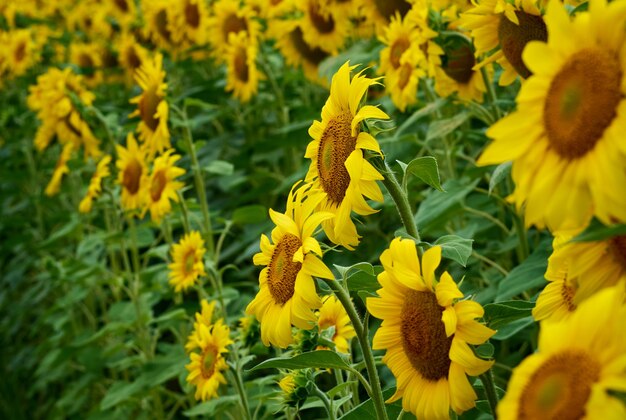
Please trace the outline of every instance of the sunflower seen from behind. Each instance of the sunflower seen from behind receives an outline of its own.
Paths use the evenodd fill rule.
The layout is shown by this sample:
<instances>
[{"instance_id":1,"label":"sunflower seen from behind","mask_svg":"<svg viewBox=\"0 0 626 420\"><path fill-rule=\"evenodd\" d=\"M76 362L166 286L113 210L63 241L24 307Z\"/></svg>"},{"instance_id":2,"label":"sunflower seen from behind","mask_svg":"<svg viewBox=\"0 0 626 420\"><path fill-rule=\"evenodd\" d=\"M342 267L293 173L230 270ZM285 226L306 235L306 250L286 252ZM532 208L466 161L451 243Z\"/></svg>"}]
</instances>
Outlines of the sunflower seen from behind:
<instances>
[{"instance_id":1,"label":"sunflower seen from behind","mask_svg":"<svg viewBox=\"0 0 626 420\"><path fill-rule=\"evenodd\" d=\"M315 211L321 201L325 199L326 194L307 185L300 186L296 184L288 196L285 214L270 209L270 217L276 226L271 233L271 240L262 234L260 243L261 251L254 256L254 264L264 266L259 275L259 292L246 309L246 314L254 314L261 324L261 338L266 347L270 344L284 348L293 342L292 325L308 331L316 326L317 320L314 310L322 307L322 302L316 291L314 277L334 279L333 274L321 259L322 253L320 245L313 236L320 223L333 217L332 213Z\"/></svg>"},{"instance_id":2,"label":"sunflower seen from behind","mask_svg":"<svg viewBox=\"0 0 626 420\"><path fill-rule=\"evenodd\" d=\"M350 80L351 71L357 66L350 66L347 61L333 76L330 91L330 95L322 110L322 120L313 122L308 134L314 139L307 146L305 157L312 160L305 181L313 183L314 187L325 192L325 197L320 203L319 210L332 213L336 217L323 221L322 226L327 236L334 243L352 249L358 245L360 237L351 218L351 212L361 215L367 215L375 212L365 200L364 196L379 202L383 202L383 195L376 181L384 178L364 157L364 150L369 150L381 154L379 145L373 136L362 130L364 120L369 119L389 119L388 115L377 107L369 105L361 106L361 102L369 87L378 83L376 80L368 78L360 72Z\"/></svg>"},{"instance_id":3,"label":"sunflower seen from behind","mask_svg":"<svg viewBox=\"0 0 626 420\"><path fill-rule=\"evenodd\" d=\"M494 362L477 358L469 345L479 345L484 343L496 332L475 320L482 317L484 312L481 305L471 300L462 300L463 295L450 275L446 271L437 280L435 272L441 261L441 247L434 247L427 250L420 262L414 241L407 239L395 238L380 257L384 270L377 278L382 287L377 292L380 298L367 298L366 307L372 315L383 320L373 339L373 350L386 350L383 361L396 377L397 391L387 402L392 402L402 398L403 409L425 419L448 418L450 408L459 414L474 407L477 396L466 375L477 376L488 370Z\"/></svg>"},{"instance_id":4,"label":"sunflower seen from behind","mask_svg":"<svg viewBox=\"0 0 626 420\"><path fill-rule=\"evenodd\" d=\"M174 287L176 292L183 291L196 284L199 277L206 275L204 264L204 257L206 250L204 246L204 242L199 232L193 231L182 237L179 243L172 245L171 253L172 261L168 266L170 270L169 275L169 283Z\"/></svg>"},{"instance_id":5,"label":"sunflower seen from behind","mask_svg":"<svg viewBox=\"0 0 626 420\"><path fill-rule=\"evenodd\" d=\"M555 231L581 228L587 225L594 213L605 225L626 220L626 195L621 193L626 183L626 144L623 140L623 133L626 128L626 103L623 98L626 87L625 61L626 33L613 29L624 26L626 19L626 4L622 2L608 3L604 0L591 0L588 12L580 12L571 19L561 2L553 1L549 4L545 18L549 34L547 43L536 41L528 43L523 54L524 62L533 74L523 85L517 97L517 111L500 120L487 131L487 135L494 140L484 151L478 162L481 166L513 160L512 176L516 185L512 197L519 209L524 208L526 224L542 228L546 226Z\"/></svg>"},{"instance_id":6,"label":"sunflower seen from behind","mask_svg":"<svg viewBox=\"0 0 626 420\"><path fill-rule=\"evenodd\" d=\"M44 192L47 196L55 196L60 190L61 182L64 176L70 172L68 163L72 156L74 150L74 146L70 141L63 146L53 172L52 176L45 189Z\"/></svg>"},{"instance_id":7,"label":"sunflower seen from behind","mask_svg":"<svg viewBox=\"0 0 626 420\"><path fill-rule=\"evenodd\" d=\"M96 167L96 169L90 181L86 195L79 204L79 212L83 213L87 213L91 211L93 205L93 201L99 196L102 190L102 182L104 178L109 177L111 173L109 167L111 160L111 155L106 155L101 158Z\"/></svg>"},{"instance_id":8,"label":"sunflower seen from behind","mask_svg":"<svg viewBox=\"0 0 626 420\"><path fill-rule=\"evenodd\" d=\"M139 96L132 98L130 102L137 105L137 109L129 117L141 117L138 126L139 138L146 146L150 158L171 147L169 130L167 125L169 112L168 104L165 97L167 86L165 82L165 72L163 68L163 56L158 52L153 58L145 60L135 74L135 79L143 91Z\"/></svg>"},{"instance_id":9,"label":"sunflower seen from behind","mask_svg":"<svg viewBox=\"0 0 626 420\"><path fill-rule=\"evenodd\" d=\"M175 163L180 159L180 155L174 154L174 150L170 149L158 157L154 160L152 170L146 182L143 215L149 210L152 221L159 223L166 214L170 213L172 209L171 202L178 202L179 198L177 192L184 187L184 183L175 179L185 174L185 170L176 166Z\"/></svg>"},{"instance_id":10,"label":"sunflower seen from behind","mask_svg":"<svg viewBox=\"0 0 626 420\"><path fill-rule=\"evenodd\" d=\"M610 391L626 393L626 372L624 368L626 349L626 336L623 329L623 321L626 317L626 307L624 303L624 284L604 289L581 304L571 317L561 322L541 323L537 351L525 359L514 370L508 386L508 391L498 405L498 417L504 420L520 419L621 419L626 417L626 404Z\"/></svg>"},{"instance_id":11,"label":"sunflower seen from behind","mask_svg":"<svg viewBox=\"0 0 626 420\"><path fill-rule=\"evenodd\" d=\"M116 145L117 156L116 165L118 172L117 182L121 187L121 205L126 210L136 210L143 208L145 196L143 191L146 187L148 179L148 171L146 163L146 154L143 148L139 146L132 133L128 133L125 147L121 145Z\"/></svg>"}]
</instances>

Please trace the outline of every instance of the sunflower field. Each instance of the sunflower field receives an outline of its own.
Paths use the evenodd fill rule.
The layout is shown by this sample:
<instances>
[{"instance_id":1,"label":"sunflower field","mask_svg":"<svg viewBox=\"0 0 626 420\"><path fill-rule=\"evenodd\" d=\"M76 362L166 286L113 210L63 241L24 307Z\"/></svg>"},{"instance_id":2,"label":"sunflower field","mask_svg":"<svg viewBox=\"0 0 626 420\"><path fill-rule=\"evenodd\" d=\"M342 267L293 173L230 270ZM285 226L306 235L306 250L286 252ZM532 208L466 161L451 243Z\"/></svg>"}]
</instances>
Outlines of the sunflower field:
<instances>
[{"instance_id":1,"label":"sunflower field","mask_svg":"<svg viewBox=\"0 0 626 420\"><path fill-rule=\"evenodd\" d=\"M19 419L366 419L626 419L626 225L626 0L0 0L0 419Z\"/></svg>"}]
</instances>

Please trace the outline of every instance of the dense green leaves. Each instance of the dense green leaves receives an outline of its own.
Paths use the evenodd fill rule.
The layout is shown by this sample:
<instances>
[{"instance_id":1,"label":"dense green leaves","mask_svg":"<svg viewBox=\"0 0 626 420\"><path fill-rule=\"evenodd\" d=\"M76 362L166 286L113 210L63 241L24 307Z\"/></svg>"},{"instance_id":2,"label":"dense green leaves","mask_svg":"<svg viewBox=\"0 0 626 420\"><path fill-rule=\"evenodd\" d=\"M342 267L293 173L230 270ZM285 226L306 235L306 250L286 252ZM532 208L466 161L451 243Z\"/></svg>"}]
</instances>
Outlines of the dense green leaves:
<instances>
[{"instance_id":1,"label":"dense green leaves","mask_svg":"<svg viewBox=\"0 0 626 420\"><path fill-rule=\"evenodd\" d=\"M322 368L341 369L348 370L352 368L335 352L327 350L319 350L300 354L289 358L274 358L262 362L250 369L251 372L256 370L270 368L296 369L313 368Z\"/></svg>"}]
</instances>

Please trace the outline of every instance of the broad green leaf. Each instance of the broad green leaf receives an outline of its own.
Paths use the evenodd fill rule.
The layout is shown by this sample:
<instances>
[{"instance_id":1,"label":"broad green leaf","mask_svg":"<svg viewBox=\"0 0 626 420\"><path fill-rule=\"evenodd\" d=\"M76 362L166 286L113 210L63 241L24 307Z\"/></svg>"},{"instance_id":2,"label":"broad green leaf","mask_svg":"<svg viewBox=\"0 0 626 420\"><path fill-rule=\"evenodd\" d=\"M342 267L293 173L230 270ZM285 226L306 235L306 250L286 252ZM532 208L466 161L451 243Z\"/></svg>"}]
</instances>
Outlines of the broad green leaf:
<instances>
[{"instance_id":1,"label":"broad green leaf","mask_svg":"<svg viewBox=\"0 0 626 420\"><path fill-rule=\"evenodd\" d=\"M202 403L196 405L192 408L183 412L183 415L187 417L202 416L209 417L214 416L218 413L231 406L235 405L239 400L239 395L224 395L212 400Z\"/></svg>"},{"instance_id":2,"label":"broad green leaf","mask_svg":"<svg viewBox=\"0 0 626 420\"><path fill-rule=\"evenodd\" d=\"M188 108L189 107L196 107L200 108L204 110L208 110L210 111L218 109L219 106L215 104L211 104L203 101L200 99L192 97L188 97L184 99L184 106Z\"/></svg>"},{"instance_id":3,"label":"broad green leaf","mask_svg":"<svg viewBox=\"0 0 626 420\"><path fill-rule=\"evenodd\" d=\"M547 266L547 260L550 254L551 247L549 241L544 240L537 248L526 260L509 272L509 273L498 285L497 295L495 301L498 302L506 300L518 295L531 289L544 286L546 283L544 276Z\"/></svg>"},{"instance_id":4,"label":"broad green leaf","mask_svg":"<svg viewBox=\"0 0 626 420\"><path fill-rule=\"evenodd\" d=\"M170 311L158 317L151 320L151 323L160 323L165 322L171 320L182 320L187 319L187 315L184 309L179 308Z\"/></svg>"},{"instance_id":5,"label":"broad green leaf","mask_svg":"<svg viewBox=\"0 0 626 420\"><path fill-rule=\"evenodd\" d=\"M407 186L408 175L411 174L417 177L430 186L440 191L444 191L440 183L440 179L437 162L435 158L431 156L423 156L412 160L405 169L405 175L402 184Z\"/></svg>"},{"instance_id":6,"label":"broad green leaf","mask_svg":"<svg viewBox=\"0 0 626 420\"><path fill-rule=\"evenodd\" d=\"M333 368L346 370L350 370L351 368L337 353L326 350L319 350L300 354L289 358L275 358L267 360L250 369L249 372L261 369L274 368L292 369L315 368L320 368L324 369L329 368Z\"/></svg>"},{"instance_id":7,"label":"broad green leaf","mask_svg":"<svg viewBox=\"0 0 626 420\"><path fill-rule=\"evenodd\" d=\"M467 120L469 115L465 112L461 112L450 118L441 120L437 120L431 123L428 129L426 137L426 143L434 139L438 139L442 138L451 133Z\"/></svg>"},{"instance_id":8,"label":"broad green leaf","mask_svg":"<svg viewBox=\"0 0 626 420\"><path fill-rule=\"evenodd\" d=\"M467 177L459 180L454 179L446 182L443 187L445 192L433 190L429 191L428 195L420 205L416 215L416 222L421 232L432 230L448 222L452 214L454 214L462 208L461 203L465 198L474 188L478 184L479 180L470 181Z\"/></svg>"},{"instance_id":9,"label":"broad green leaf","mask_svg":"<svg viewBox=\"0 0 626 420\"><path fill-rule=\"evenodd\" d=\"M240 225L247 224L260 223L267 220L269 216L267 210L264 206L260 205L249 205L242 207L238 208L233 212L232 219L233 223Z\"/></svg>"},{"instance_id":10,"label":"broad green leaf","mask_svg":"<svg viewBox=\"0 0 626 420\"><path fill-rule=\"evenodd\" d=\"M535 323L535 322L531 315L514 321L506 325L499 329L497 333L491 338L494 340L505 340L515 335L520 331Z\"/></svg>"},{"instance_id":11,"label":"broad green leaf","mask_svg":"<svg viewBox=\"0 0 626 420\"><path fill-rule=\"evenodd\" d=\"M455 235L446 235L437 239L434 244L442 247L442 256L457 262L465 267L468 259L472 253L472 247L473 239L468 239Z\"/></svg>"},{"instance_id":12,"label":"broad green leaf","mask_svg":"<svg viewBox=\"0 0 626 420\"><path fill-rule=\"evenodd\" d=\"M201 168L206 172L223 176L228 176L233 174L234 170L234 165L229 162L221 160L213 160L207 165Z\"/></svg>"},{"instance_id":13,"label":"broad green leaf","mask_svg":"<svg viewBox=\"0 0 626 420\"><path fill-rule=\"evenodd\" d=\"M436 111L440 108L447 102L446 99L440 98L432 102L429 103L415 112L400 125L393 136L398 139L404 132L420 119L427 116Z\"/></svg>"},{"instance_id":14,"label":"broad green leaf","mask_svg":"<svg viewBox=\"0 0 626 420\"><path fill-rule=\"evenodd\" d=\"M514 300L503 302L493 303L484 305L485 314L484 315L484 319L487 325L491 328L497 330L508 324L531 315L532 310L535 305L531 302L520 300Z\"/></svg>"},{"instance_id":15,"label":"broad green leaf","mask_svg":"<svg viewBox=\"0 0 626 420\"><path fill-rule=\"evenodd\" d=\"M352 420L375 419L377 418L377 416L373 401L369 398L339 418L342 420ZM391 404L385 404L385 408L390 419L396 419L402 410L402 404L401 399ZM389 388L383 391L383 397L385 401L394 394L396 388ZM404 418L410 418L406 414Z\"/></svg>"},{"instance_id":16,"label":"broad green leaf","mask_svg":"<svg viewBox=\"0 0 626 420\"><path fill-rule=\"evenodd\" d=\"M326 392L329 397L333 398L337 395L341 394L342 392L346 391L350 392L353 385L358 385L358 381L350 381L339 384L328 391Z\"/></svg>"},{"instance_id":17,"label":"broad green leaf","mask_svg":"<svg viewBox=\"0 0 626 420\"><path fill-rule=\"evenodd\" d=\"M374 272L361 271L361 270L351 273L348 277L346 281L347 286L350 291L376 291L381 287L377 279L378 274L384 270L381 266L373 266Z\"/></svg>"},{"instance_id":18,"label":"broad green leaf","mask_svg":"<svg viewBox=\"0 0 626 420\"><path fill-rule=\"evenodd\" d=\"M507 178L511 172L512 165L512 161L507 161L497 166L494 171L490 180L489 185L489 193L491 193L496 186L501 182Z\"/></svg>"},{"instance_id":19,"label":"broad green leaf","mask_svg":"<svg viewBox=\"0 0 626 420\"><path fill-rule=\"evenodd\" d=\"M132 397L136 393L142 389L144 383L136 382L116 381L108 390L100 404L100 410L106 410Z\"/></svg>"},{"instance_id":20,"label":"broad green leaf","mask_svg":"<svg viewBox=\"0 0 626 420\"><path fill-rule=\"evenodd\" d=\"M348 275L351 271L363 271L369 274L374 275L374 267L369 263L365 262L361 262L350 266L344 266L334 265L335 269L340 273L341 277L345 280Z\"/></svg>"},{"instance_id":21,"label":"broad green leaf","mask_svg":"<svg viewBox=\"0 0 626 420\"><path fill-rule=\"evenodd\" d=\"M574 242L584 242L601 241L615 236L626 235L626 224L617 224L609 226L603 225L601 222L594 218L587 228L581 233L571 240Z\"/></svg>"}]
</instances>

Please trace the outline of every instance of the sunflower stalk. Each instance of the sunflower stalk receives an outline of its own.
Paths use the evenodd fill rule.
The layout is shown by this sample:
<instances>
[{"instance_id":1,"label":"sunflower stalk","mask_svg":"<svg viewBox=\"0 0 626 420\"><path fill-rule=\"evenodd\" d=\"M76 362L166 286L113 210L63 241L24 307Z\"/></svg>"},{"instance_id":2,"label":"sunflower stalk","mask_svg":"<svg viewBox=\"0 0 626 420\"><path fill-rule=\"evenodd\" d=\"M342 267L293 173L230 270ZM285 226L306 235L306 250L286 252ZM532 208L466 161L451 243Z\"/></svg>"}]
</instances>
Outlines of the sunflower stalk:
<instances>
[{"instance_id":1,"label":"sunflower stalk","mask_svg":"<svg viewBox=\"0 0 626 420\"><path fill-rule=\"evenodd\" d=\"M317 386L314 386L313 391L313 395L317 396L322 402L328 414L328 419L331 420L335 420L336 418L332 400L327 397L325 393L320 390Z\"/></svg>"},{"instance_id":2,"label":"sunflower stalk","mask_svg":"<svg viewBox=\"0 0 626 420\"><path fill-rule=\"evenodd\" d=\"M485 392L494 420L498 418L496 408L498 403L498 399L496 391L495 386L492 370L491 369L480 375L480 376Z\"/></svg>"},{"instance_id":3,"label":"sunflower stalk","mask_svg":"<svg viewBox=\"0 0 626 420\"><path fill-rule=\"evenodd\" d=\"M492 83L490 79L485 66L482 66L481 71L482 77L487 90L488 95L496 117L496 121L502 118L502 114L498 105L497 104L497 97Z\"/></svg>"},{"instance_id":4,"label":"sunflower stalk","mask_svg":"<svg viewBox=\"0 0 626 420\"><path fill-rule=\"evenodd\" d=\"M368 336L368 331L366 331L353 303L348 292L335 280L323 279L327 283L344 307L351 321L362 351L363 357L370 381L371 392L369 393L374 405L378 419L383 420L389 420L385 409L380 380L377 371L375 361L369 341Z\"/></svg>"},{"instance_id":5,"label":"sunflower stalk","mask_svg":"<svg viewBox=\"0 0 626 420\"><path fill-rule=\"evenodd\" d=\"M421 241L418 229L414 219L407 195L397 180L393 171L385 160L384 165L385 169L383 183L393 200L401 219L407 233L419 243Z\"/></svg>"}]
</instances>

